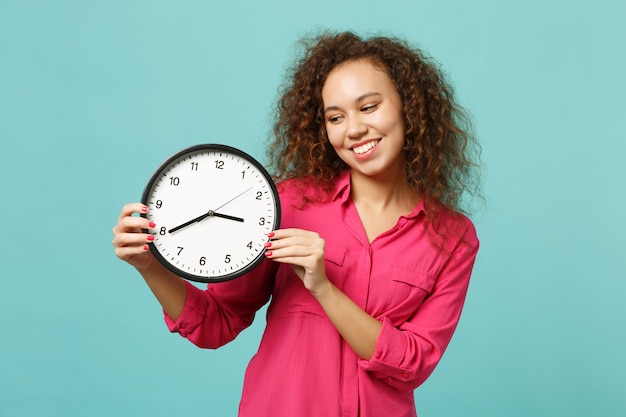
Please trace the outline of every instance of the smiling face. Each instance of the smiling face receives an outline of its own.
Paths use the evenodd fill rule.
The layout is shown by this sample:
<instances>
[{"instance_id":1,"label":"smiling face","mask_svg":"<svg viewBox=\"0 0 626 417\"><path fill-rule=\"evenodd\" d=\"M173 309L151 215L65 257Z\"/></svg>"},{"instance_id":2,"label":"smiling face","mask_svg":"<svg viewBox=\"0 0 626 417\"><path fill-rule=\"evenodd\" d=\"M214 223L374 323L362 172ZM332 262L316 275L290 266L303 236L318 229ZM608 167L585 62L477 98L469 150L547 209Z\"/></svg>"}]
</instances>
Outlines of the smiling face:
<instances>
[{"instance_id":1,"label":"smiling face","mask_svg":"<svg viewBox=\"0 0 626 417\"><path fill-rule=\"evenodd\" d=\"M403 148L405 143L404 135L405 129L402 102L393 82L386 73L367 60L358 60L344 63L333 69L328 76L322 89L322 95L325 117L325 125L329 141L338 155L352 170L353 175L358 174L371 177L405 176L405 161Z\"/></svg>"}]
</instances>

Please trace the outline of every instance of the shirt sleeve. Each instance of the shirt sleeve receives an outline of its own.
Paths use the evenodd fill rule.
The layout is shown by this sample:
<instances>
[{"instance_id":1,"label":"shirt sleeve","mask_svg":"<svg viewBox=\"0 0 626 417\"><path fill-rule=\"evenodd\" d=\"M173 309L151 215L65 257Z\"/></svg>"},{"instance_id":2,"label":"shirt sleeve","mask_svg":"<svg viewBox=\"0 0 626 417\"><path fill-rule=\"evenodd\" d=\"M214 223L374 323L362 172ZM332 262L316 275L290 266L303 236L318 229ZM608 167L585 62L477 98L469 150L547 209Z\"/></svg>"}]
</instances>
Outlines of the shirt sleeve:
<instances>
[{"instance_id":1,"label":"shirt sleeve","mask_svg":"<svg viewBox=\"0 0 626 417\"><path fill-rule=\"evenodd\" d=\"M471 225L466 231L464 239L459 242L439 276L430 294L423 302L410 320L395 327L387 317L379 318L383 325L373 356L368 360L359 360L359 366L399 390L404 391L414 390L428 378L441 358L450 341L459 320L467 292L470 277L479 245L474 227Z\"/></svg>"},{"instance_id":2,"label":"shirt sleeve","mask_svg":"<svg viewBox=\"0 0 626 417\"><path fill-rule=\"evenodd\" d=\"M187 282L187 297L183 310L176 321L172 320L164 310L164 318L169 331L178 333L196 345L203 348L215 349L233 340L238 334L252 323L256 313L269 299L273 287L275 263L269 260L265 260L248 274L230 281L210 284L203 290Z\"/></svg>"}]
</instances>

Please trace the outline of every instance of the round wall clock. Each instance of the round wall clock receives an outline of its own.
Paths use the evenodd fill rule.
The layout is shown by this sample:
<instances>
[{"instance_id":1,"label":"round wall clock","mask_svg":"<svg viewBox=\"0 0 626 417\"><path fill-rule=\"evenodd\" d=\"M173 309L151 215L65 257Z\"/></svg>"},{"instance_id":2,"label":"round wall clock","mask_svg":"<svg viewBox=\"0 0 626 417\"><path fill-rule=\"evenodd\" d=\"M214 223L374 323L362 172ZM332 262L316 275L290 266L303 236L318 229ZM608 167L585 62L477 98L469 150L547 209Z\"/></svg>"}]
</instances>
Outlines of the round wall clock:
<instances>
[{"instance_id":1,"label":"round wall clock","mask_svg":"<svg viewBox=\"0 0 626 417\"><path fill-rule=\"evenodd\" d=\"M163 162L153 174L144 191L141 202L150 208L147 214L142 215L157 225L153 232L155 239L150 245L150 250L165 267L182 278L199 282L218 282L237 278L257 266L264 259L265 243L269 240L267 233L279 228L281 213L280 202L276 187L271 177L259 162L241 150L221 144L206 144L189 147L173 155Z\"/></svg>"}]
</instances>

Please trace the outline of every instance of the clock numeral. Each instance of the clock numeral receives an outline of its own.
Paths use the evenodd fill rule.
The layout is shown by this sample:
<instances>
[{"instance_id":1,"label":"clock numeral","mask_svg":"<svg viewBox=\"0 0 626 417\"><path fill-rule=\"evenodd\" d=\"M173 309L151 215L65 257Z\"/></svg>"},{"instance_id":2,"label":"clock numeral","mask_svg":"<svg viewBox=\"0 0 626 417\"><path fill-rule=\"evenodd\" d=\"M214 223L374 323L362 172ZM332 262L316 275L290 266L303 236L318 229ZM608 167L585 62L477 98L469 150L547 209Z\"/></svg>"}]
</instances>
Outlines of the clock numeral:
<instances>
[{"instance_id":1,"label":"clock numeral","mask_svg":"<svg viewBox=\"0 0 626 417\"><path fill-rule=\"evenodd\" d=\"M167 231L165 227L161 227L159 233L161 235L165 235Z\"/></svg>"},{"instance_id":2,"label":"clock numeral","mask_svg":"<svg viewBox=\"0 0 626 417\"><path fill-rule=\"evenodd\" d=\"M199 263L202 267L203 266L206 264L206 259L205 257L201 257L199 261Z\"/></svg>"},{"instance_id":3,"label":"clock numeral","mask_svg":"<svg viewBox=\"0 0 626 417\"><path fill-rule=\"evenodd\" d=\"M180 255L184 248L185 247L176 247L179 249L177 255Z\"/></svg>"},{"instance_id":4,"label":"clock numeral","mask_svg":"<svg viewBox=\"0 0 626 417\"><path fill-rule=\"evenodd\" d=\"M159 209L161 208L163 204L162 200L157 200L156 203L156 208Z\"/></svg>"},{"instance_id":5,"label":"clock numeral","mask_svg":"<svg viewBox=\"0 0 626 417\"><path fill-rule=\"evenodd\" d=\"M170 183L171 185L178 186L180 182L180 181L179 177L170 177Z\"/></svg>"},{"instance_id":6,"label":"clock numeral","mask_svg":"<svg viewBox=\"0 0 626 417\"><path fill-rule=\"evenodd\" d=\"M215 161L216 167L216 169L223 169L224 167L224 161L222 160L217 160Z\"/></svg>"},{"instance_id":7,"label":"clock numeral","mask_svg":"<svg viewBox=\"0 0 626 417\"><path fill-rule=\"evenodd\" d=\"M250 241L246 246L250 249L252 249L252 241Z\"/></svg>"},{"instance_id":8,"label":"clock numeral","mask_svg":"<svg viewBox=\"0 0 626 417\"><path fill-rule=\"evenodd\" d=\"M198 169L199 163L197 162L191 162L191 170L193 171L197 171Z\"/></svg>"},{"instance_id":9,"label":"clock numeral","mask_svg":"<svg viewBox=\"0 0 626 417\"><path fill-rule=\"evenodd\" d=\"M230 263L231 261L231 255L229 254L228 253L225 257L225 258L224 262L226 263Z\"/></svg>"},{"instance_id":10,"label":"clock numeral","mask_svg":"<svg viewBox=\"0 0 626 417\"><path fill-rule=\"evenodd\" d=\"M257 191L256 194L256 200L261 200L262 196L262 192L261 191Z\"/></svg>"},{"instance_id":11,"label":"clock numeral","mask_svg":"<svg viewBox=\"0 0 626 417\"><path fill-rule=\"evenodd\" d=\"M261 226L265 225L265 221L266 222L264 217L261 217L259 220L259 225L261 225Z\"/></svg>"},{"instance_id":12,"label":"clock numeral","mask_svg":"<svg viewBox=\"0 0 626 417\"><path fill-rule=\"evenodd\" d=\"M246 178L245 177L245 171L240 172L242 173L242 179Z\"/></svg>"}]
</instances>

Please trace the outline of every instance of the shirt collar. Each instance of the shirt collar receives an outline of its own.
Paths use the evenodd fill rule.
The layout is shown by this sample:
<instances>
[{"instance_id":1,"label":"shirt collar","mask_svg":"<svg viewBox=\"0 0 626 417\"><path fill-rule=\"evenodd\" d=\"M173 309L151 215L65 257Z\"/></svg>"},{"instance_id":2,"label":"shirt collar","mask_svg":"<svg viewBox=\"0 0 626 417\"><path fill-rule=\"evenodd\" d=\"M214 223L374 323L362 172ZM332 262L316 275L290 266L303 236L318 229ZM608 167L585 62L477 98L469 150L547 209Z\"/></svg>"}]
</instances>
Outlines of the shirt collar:
<instances>
[{"instance_id":1,"label":"shirt collar","mask_svg":"<svg viewBox=\"0 0 626 417\"><path fill-rule=\"evenodd\" d=\"M346 170L341 173L336 182L332 195L332 201L340 200L342 204L349 200L351 187L350 184L350 171ZM413 210L408 214L402 217L407 219L411 219L417 217L421 213L425 211L424 203L424 199L422 197Z\"/></svg>"},{"instance_id":2,"label":"shirt collar","mask_svg":"<svg viewBox=\"0 0 626 417\"><path fill-rule=\"evenodd\" d=\"M346 170L342 172L336 181L332 196L332 200L335 201L338 199L341 199L342 203L348 200L350 195L350 170Z\"/></svg>"},{"instance_id":3,"label":"shirt collar","mask_svg":"<svg viewBox=\"0 0 626 417\"><path fill-rule=\"evenodd\" d=\"M400 216L409 219L415 218L423 212L425 212L424 201L422 197L415 207L412 211L412 212L404 216Z\"/></svg>"}]
</instances>

